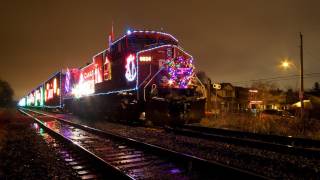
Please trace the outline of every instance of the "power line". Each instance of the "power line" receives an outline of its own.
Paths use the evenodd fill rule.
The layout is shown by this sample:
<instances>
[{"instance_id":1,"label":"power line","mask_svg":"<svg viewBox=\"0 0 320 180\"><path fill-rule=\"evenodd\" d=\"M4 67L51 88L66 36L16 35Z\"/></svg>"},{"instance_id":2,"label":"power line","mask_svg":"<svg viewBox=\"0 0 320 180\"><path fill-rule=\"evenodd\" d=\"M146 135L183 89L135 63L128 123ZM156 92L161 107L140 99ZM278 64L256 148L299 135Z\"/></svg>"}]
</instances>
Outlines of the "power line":
<instances>
[{"instance_id":1,"label":"power line","mask_svg":"<svg viewBox=\"0 0 320 180\"><path fill-rule=\"evenodd\" d=\"M230 83L239 84L243 84L253 82L265 81L266 82L281 81L292 80L297 79L300 77L298 76L296 77L289 77L285 78L271 79L264 79L260 80L262 79L251 80L245 81L232 82ZM308 79L313 78L320 77L320 75L315 75L313 76L305 76L304 79Z\"/></svg>"},{"instance_id":2,"label":"power line","mask_svg":"<svg viewBox=\"0 0 320 180\"><path fill-rule=\"evenodd\" d=\"M320 58L317 57L312 54L311 51L307 50L305 50L307 55L308 55L313 58L315 59L313 60L319 61L320 59Z\"/></svg>"}]
</instances>

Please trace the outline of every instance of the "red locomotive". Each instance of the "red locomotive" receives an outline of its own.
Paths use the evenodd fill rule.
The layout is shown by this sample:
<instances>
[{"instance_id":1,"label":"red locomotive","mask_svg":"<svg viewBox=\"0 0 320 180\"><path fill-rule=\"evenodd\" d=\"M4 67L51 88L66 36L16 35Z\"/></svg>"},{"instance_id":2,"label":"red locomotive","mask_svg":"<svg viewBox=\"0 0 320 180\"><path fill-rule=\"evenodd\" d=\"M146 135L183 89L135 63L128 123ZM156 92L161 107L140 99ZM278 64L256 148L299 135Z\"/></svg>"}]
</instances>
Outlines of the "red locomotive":
<instances>
[{"instance_id":1,"label":"red locomotive","mask_svg":"<svg viewBox=\"0 0 320 180\"><path fill-rule=\"evenodd\" d=\"M54 74L49 80L44 82L20 101L20 106L31 106L45 108L58 108L61 110L84 116L110 117L116 120L133 120L144 117L157 124L178 124L190 122L198 122L204 115L205 100L196 90L193 60L193 57L183 50L178 44L178 40L168 33L152 31L129 31L124 36L109 44L109 48L93 56L92 63L84 67L69 69Z\"/></svg>"}]
</instances>

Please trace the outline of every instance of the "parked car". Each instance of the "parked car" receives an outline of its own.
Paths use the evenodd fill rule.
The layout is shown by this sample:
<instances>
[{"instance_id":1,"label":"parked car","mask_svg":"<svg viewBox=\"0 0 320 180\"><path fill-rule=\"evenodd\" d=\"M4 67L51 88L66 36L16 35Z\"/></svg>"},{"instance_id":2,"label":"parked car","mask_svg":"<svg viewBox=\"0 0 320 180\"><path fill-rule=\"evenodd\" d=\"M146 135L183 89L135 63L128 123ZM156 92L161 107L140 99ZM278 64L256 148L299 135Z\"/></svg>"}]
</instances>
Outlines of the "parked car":
<instances>
[{"instance_id":1,"label":"parked car","mask_svg":"<svg viewBox=\"0 0 320 180\"><path fill-rule=\"evenodd\" d=\"M272 109L265 109L267 110L263 110L260 114L260 118L264 119L273 118L283 118L281 117L288 118L294 118L294 117L290 112L282 110Z\"/></svg>"}]
</instances>

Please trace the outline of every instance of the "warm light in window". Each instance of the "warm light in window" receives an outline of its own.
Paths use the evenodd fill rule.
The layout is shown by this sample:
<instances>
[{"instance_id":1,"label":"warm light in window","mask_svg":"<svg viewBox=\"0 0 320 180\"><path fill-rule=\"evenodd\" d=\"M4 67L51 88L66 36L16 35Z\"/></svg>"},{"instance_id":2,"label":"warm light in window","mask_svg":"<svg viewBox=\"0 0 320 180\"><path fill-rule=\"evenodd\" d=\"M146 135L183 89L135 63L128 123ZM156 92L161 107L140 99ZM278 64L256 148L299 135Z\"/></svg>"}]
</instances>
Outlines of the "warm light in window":
<instances>
[{"instance_id":1,"label":"warm light in window","mask_svg":"<svg viewBox=\"0 0 320 180\"><path fill-rule=\"evenodd\" d=\"M57 90L57 79L55 78L53 82L53 90L55 94Z\"/></svg>"},{"instance_id":2,"label":"warm light in window","mask_svg":"<svg viewBox=\"0 0 320 180\"><path fill-rule=\"evenodd\" d=\"M258 93L258 90L249 90L249 92L254 93Z\"/></svg>"},{"instance_id":3,"label":"warm light in window","mask_svg":"<svg viewBox=\"0 0 320 180\"><path fill-rule=\"evenodd\" d=\"M54 98L53 97L54 92L53 89L49 89L48 92L47 96L48 94L47 100Z\"/></svg>"}]
</instances>

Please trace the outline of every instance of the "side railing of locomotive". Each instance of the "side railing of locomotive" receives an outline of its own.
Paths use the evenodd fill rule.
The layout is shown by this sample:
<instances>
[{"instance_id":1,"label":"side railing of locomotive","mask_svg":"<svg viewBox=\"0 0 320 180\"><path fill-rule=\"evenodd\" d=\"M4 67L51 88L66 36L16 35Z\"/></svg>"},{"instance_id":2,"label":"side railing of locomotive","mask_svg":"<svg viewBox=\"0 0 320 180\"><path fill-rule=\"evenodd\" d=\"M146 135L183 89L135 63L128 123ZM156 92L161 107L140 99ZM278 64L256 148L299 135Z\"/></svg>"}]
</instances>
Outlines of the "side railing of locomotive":
<instances>
[{"instance_id":1,"label":"side railing of locomotive","mask_svg":"<svg viewBox=\"0 0 320 180\"><path fill-rule=\"evenodd\" d=\"M195 87L192 83L194 76L193 57L184 51L178 45L167 44L138 52L137 55L139 66L139 84L138 93L140 98L144 101L146 116L147 119L152 121L154 124L165 125L179 125L191 122L199 122L204 115L204 108L205 100L196 95Z\"/></svg>"}]
</instances>

